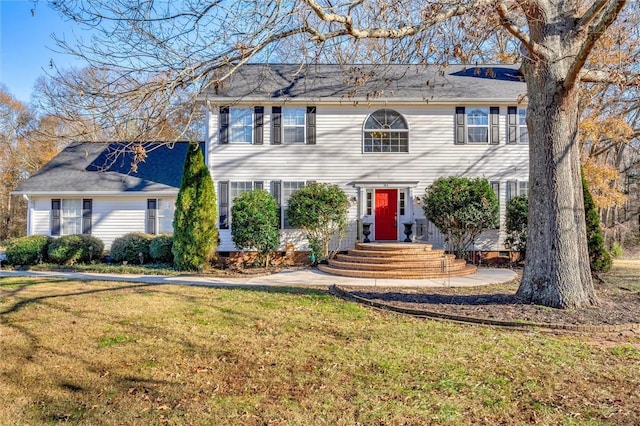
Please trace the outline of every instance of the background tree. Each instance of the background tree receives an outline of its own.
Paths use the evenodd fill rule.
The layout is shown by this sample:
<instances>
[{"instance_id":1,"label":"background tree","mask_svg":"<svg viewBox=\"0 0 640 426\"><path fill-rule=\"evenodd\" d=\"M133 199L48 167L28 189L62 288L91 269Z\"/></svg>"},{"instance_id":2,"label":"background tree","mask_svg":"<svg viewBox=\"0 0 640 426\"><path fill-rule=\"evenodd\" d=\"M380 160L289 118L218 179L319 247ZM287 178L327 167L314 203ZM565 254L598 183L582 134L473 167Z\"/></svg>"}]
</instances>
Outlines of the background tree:
<instances>
[{"instance_id":1,"label":"background tree","mask_svg":"<svg viewBox=\"0 0 640 426\"><path fill-rule=\"evenodd\" d=\"M528 90L528 124L530 146L529 237L527 248L529 254L518 295L531 302L556 307L569 307L595 304L597 300L590 273L580 172L580 148L578 142L579 82L637 84L638 78L626 75L635 71L628 61L602 66L588 62L599 41L625 8L624 18L638 13L638 3L625 0L598 0L587 2L572 0L452 0L445 2L427 2L419 0L352 0L336 3L331 0L284 0L269 2L246 0L219 2L196 0L185 2L161 2L141 0L94 0L90 2L49 2L52 6L74 21L96 29L97 35L88 43L59 41L61 48L85 59L94 67L112 70L124 77L141 78L140 93L160 92L170 94L186 86L192 86L194 95L222 83L235 69L250 61L288 58L278 50L287 38L304 36L306 43L300 43L304 58L317 59L344 41L368 39L386 41L375 44L376 49L396 54L402 49L420 61L438 58L445 61L474 59L491 38L507 32L521 53L522 71ZM452 40L446 31L456 25L464 29L461 40ZM157 73L162 79L144 78Z\"/></svg>"},{"instance_id":2,"label":"background tree","mask_svg":"<svg viewBox=\"0 0 640 426\"><path fill-rule=\"evenodd\" d=\"M443 177L438 179L426 189L423 199L423 209L427 218L444 234L450 250L454 252L458 258L462 258L481 233L485 230L498 227L499 221L498 211L499 207L497 198L488 180L481 178Z\"/></svg>"},{"instance_id":3,"label":"background tree","mask_svg":"<svg viewBox=\"0 0 640 426\"><path fill-rule=\"evenodd\" d=\"M347 215L349 203L346 195L342 189L336 185L324 183L313 182L295 191L289 199L287 210L289 224L293 227L300 228L304 230L317 262L324 261L332 256L329 248L331 240L335 237L339 239L335 249L340 246L339 241L345 236L347 228Z\"/></svg>"},{"instance_id":4,"label":"background tree","mask_svg":"<svg viewBox=\"0 0 640 426\"><path fill-rule=\"evenodd\" d=\"M199 271L206 267L214 255L218 243L217 216L217 205L213 182L209 171L205 163L202 151L198 143L192 143L188 149L185 162L181 186L177 197L173 225L174 230L172 251L174 256L174 264L177 269Z\"/></svg>"},{"instance_id":5,"label":"background tree","mask_svg":"<svg viewBox=\"0 0 640 426\"><path fill-rule=\"evenodd\" d=\"M270 256L278 247L280 243L279 226L279 207L274 197L265 190L260 189L246 192L235 198L231 210L231 231L233 242L240 250L251 249L257 250L264 262L266 268L269 264Z\"/></svg>"},{"instance_id":6,"label":"background tree","mask_svg":"<svg viewBox=\"0 0 640 426\"><path fill-rule=\"evenodd\" d=\"M60 143L58 122L54 117L46 116L38 118L33 110L16 99L0 86L0 180L2 184L0 191L0 241L12 237L26 235L26 201L21 197L10 195L11 191L53 157L61 148Z\"/></svg>"},{"instance_id":7,"label":"background tree","mask_svg":"<svg viewBox=\"0 0 640 426\"><path fill-rule=\"evenodd\" d=\"M505 242L509 244L511 248L519 252L521 261L526 259L527 226L528 206L528 200L527 196L521 195L510 199L507 205L505 223L506 232L507 236Z\"/></svg>"}]
</instances>

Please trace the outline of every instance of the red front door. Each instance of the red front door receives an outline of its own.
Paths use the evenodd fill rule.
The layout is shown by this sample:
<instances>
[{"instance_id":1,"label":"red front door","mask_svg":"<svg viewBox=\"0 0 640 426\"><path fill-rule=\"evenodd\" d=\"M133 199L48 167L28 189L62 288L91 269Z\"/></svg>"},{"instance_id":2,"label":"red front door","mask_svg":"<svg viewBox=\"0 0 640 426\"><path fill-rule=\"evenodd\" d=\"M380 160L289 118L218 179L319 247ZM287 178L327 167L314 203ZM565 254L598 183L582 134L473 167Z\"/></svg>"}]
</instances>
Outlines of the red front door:
<instances>
[{"instance_id":1,"label":"red front door","mask_svg":"<svg viewBox=\"0 0 640 426\"><path fill-rule=\"evenodd\" d=\"M375 240L397 240L397 189L375 189Z\"/></svg>"}]
</instances>

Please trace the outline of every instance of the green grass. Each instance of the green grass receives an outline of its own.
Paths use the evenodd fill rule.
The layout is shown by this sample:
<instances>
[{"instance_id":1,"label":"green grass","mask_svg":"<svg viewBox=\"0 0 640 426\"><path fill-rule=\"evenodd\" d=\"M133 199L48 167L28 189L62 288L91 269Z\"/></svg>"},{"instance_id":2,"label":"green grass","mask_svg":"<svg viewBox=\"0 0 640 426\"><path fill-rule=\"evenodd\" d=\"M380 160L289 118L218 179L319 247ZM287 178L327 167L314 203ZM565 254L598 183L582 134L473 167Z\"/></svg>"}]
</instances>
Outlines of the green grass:
<instances>
[{"instance_id":1,"label":"green grass","mask_svg":"<svg viewBox=\"0 0 640 426\"><path fill-rule=\"evenodd\" d=\"M321 291L294 289L221 289L180 286L6 278L0 280L0 425L67 423L84 425L107 424L325 425L382 424L433 424L444 425L497 424L640 425L640 341L636 338L597 340L591 337L562 336L497 329L410 318L374 310L333 298Z\"/></svg>"},{"instance_id":2,"label":"green grass","mask_svg":"<svg viewBox=\"0 0 640 426\"><path fill-rule=\"evenodd\" d=\"M168 265L164 264L131 265L111 264L100 263L88 264L61 265L49 263L40 264L30 266L26 269L38 271L63 271L86 272L120 274L135 274L158 275L178 275L181 273Z\"/></svg>"}]
</instances>

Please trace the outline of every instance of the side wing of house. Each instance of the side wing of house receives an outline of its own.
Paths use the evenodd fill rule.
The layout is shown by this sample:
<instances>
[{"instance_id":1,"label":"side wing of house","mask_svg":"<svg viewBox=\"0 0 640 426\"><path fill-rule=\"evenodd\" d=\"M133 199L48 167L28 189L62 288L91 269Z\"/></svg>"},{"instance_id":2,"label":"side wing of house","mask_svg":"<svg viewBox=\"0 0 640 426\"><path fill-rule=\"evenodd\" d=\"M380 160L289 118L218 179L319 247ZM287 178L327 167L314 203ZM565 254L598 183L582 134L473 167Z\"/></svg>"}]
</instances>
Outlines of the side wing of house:
<instances>
[{"instance_id":1,"label":"side wing of house","mask_svg":"<svg viewBox=\"0 0 640 426\"><path fill-rule=\"evenodd\" d=\"M42 195L29 197L28 208L28 235L38 234L56 236L79 234L90 234L102 240L105 245L105 249L109 249L114 239L130 232L143 232L152 234L171 233L174 208L175 204L175 196L167 196L139 195L131 196L115 195L107 196L88 193L80 195Z\"/></svg>"},{"instance_id":2,"label":"side wing of house","mask_svg":"<svg viewBox=\"0 0 640 426\"><path fill-rule=\"evenodd\" d=\"M347 249L363 238L363 224L370 229L369 239L379 241L405 240L404 224L411 224L414 237L442 246L444 239L424 215L420 201L426 189L437 178L444 176L485 177L490 181L499 198L501 223L504 223L505 206L510 197L527 191L528 169L528 149L523 107L515 100L509 101L458 102L409 104L373 101L369 104L290 101L286 103L246 102L210 104L208 119L208 161L218 194L220 217L220 251L232 251L230 207L237 194L255 188L264 188L270 191L282 207L281 224L284 243L294 243L299 248L306 248L300 230L289 229L285 212L288 198L293 191L311 181L327 182L339 185L347 194L351 202L349 213L349 232L341 247ZM504 235L497 229L485 233L476 243L476 250L503 250Z\"/></svg>"}]
</instances>

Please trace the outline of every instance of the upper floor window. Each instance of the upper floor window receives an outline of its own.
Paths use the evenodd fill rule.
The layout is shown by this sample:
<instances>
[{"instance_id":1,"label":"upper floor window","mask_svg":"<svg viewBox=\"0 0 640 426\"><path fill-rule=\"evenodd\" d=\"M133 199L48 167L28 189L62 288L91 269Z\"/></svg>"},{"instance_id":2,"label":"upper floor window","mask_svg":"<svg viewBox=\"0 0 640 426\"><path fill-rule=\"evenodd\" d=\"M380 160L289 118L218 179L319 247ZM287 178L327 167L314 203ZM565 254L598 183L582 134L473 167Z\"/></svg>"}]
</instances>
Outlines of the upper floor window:
<instances>
[{"instance_id":1,"label":"upper floor window","mask_svg":"<svg viewBox=\"0 0 640 426\"><path fill-rule=\"evenodd\" d=\"M499 107L456 107L455 112L455 144L499 144Z\"/></svg>"},{"instance_id":2,"label":"upper floor window","mask_svg":"<svg viewBox=\"0 0 640 426\"><path fill-rule=\"evenodd\" d=\"M397 112L389 109L381 109L371 114L365 122L364 129L364 139L363 150L365 153L374 152L408 152L409 140L409 131L407 123L403 116Z\"/></svg>"},{"instance_id":3,"label":"upper floor window","mask_svg":"<svg viewBox=\"0 0 640 426\"><path fill-rule=\"evenodd\" d=\"M253 108L229 108L229 143L245 143L249 144L253 143Z\"/></svg>"},{"instance_id":4,"label":"upper floor window","mask_svg":"<svg viewBox=\"0 0 640 426\"><path fill-rule=\"evenodd\" d=\"M304 144L306 139L305 137L306 129L306 112L305 108L283 108L282 115L282 121L283 143L288 144L292 144L297 143Z\"/></svg>"},{"instance_id":5,"label":"upper floor window","mask_svg":"<svg viewBox=\"0 0 640 426\"><path fill-rule=\"evenodd\" d=\"M232 107L224 106L220 107L219 122L219 144L226 144L232 143L236 144L263 144L263 127L264 107Z\"/></svg>"},{"instance_id":6,"label":"upper floor window","mask_svg":"<svg viewBox=\"0 0 640 426\"><path fill-rule=\"evenodd\" d=\"M271 116L271 144L306 144L311 145L316 143L316 107L311 106L305 107L287 107L273 106Z\"/></svg>"},{"instance_id":7,"label":"upper floor window","mask_svg":"<svg viewBox=\"0 0 640 426\"><path fill-rule=\"evenodd\" d=\"M508 126L508 143L519 143L526 144L529 142L527 125L526 124L526 109L513 106L514 107L508 107L508 118L507 122Z\"/></svg>"}]
</instances>

